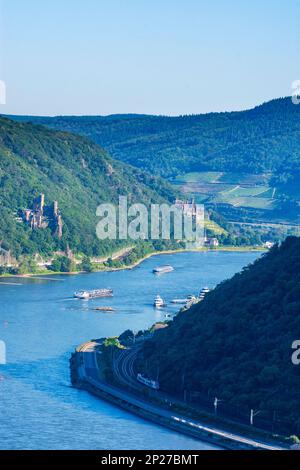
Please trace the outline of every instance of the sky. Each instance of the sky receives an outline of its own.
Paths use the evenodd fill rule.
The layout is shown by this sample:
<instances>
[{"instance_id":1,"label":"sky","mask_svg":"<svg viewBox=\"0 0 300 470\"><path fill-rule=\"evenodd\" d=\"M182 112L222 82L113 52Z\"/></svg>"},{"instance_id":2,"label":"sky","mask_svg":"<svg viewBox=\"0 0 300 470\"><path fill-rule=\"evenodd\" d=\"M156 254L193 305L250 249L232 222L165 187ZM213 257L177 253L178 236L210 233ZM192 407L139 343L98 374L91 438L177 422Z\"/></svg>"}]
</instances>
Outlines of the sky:
<instances>
[{"instance_id":1,"label":"sky","mask_svg":"<svg viewBox=\"0 0 300 470\"><path fill-rule=\"evenodd\" d=\"M300 43L300 0L208 0L0 0L0 81L6 85L6 104L0 104L0 114L54 115L105 115L119 113L131 113L177 115L246 109L276 97L291 95L291 82L300 79L300 64L298 47Z\"/></svg>"}]
</instances>

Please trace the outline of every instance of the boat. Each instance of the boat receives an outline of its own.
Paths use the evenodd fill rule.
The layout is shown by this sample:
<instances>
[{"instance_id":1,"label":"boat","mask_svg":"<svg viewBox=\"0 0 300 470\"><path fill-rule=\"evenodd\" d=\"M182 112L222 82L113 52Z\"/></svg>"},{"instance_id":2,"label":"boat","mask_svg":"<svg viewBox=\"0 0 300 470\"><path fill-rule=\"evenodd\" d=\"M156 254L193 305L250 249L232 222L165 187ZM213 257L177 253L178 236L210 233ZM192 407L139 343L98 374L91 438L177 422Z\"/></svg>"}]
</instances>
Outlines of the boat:
<instances>
[{"instance_id":1,"label":"boat","mask_svg":"<svg viewBox=\"0 0 300 470\"><path fill-rule=\"evenodd\" d=\"M168 273L174 271L174 268L170 265L164 265L166 266L162 266L154 268L153 271L154 274L161 274Z\"/></svg>"},{"instance_id":2,"label":"boat","mask_svg":"<svg viewBox=\"0 0 300 470\"><path fill-rule=\"evenodd\" d=\"M189 308L195 304L199 301L199 297L198 299L197 297L193 295L189 295L187 299L186 307Z\"/></svg>"},{"instance_id":3,"label":"boat","mask_svg":"<svg viewBox=\"0 0 300 470\"><path fill-rule=\"evenodd\" d=\"M74 295L75 298L83 300L88 300L90 297L89 293L86 291L81 291L79 292L75 292Z\"/></svg>"},{"instance_id":4,"label":"boat","mask_svg":"<svg viewBox=\"0 0 300 470\"><path fill-rule=\"evenodd\" d=\"M115 309L111 307L98 307L93 309L94 311L107 312L115 312Z\"/></svg>"},{"instance_id":5,"label":"boat","mask_svg":"<svg viewBox=\"0 0 300 470\"><path fill-rule=\"evenodd\" d=\"M154 302L154 307L159 308L165 307L166 305L163 299L158 295L157 295Z\"/></svg>"},{"instance_id":6,"label":"boat","mask_svg":"<svg viewBox=\"0 0 300 470\"><path fill-rule=\"evenodd\" d=\"M183 304L183 305L187 303L188 301L187 297L186 299L174 299L170 302L173 304Z\"/></svg>"},{"instance_id":7,"label":"boat","mask_svg":"<svg viewBox=\"0 0 300 470\"><path fill-rule=\"evenodd\" d=\"M74 292L74 297L81 300L87 300L95 298L113 297L113 290L111 289L95 289L97 290L85 291Z\"/></svg>"},{"instance_id":8,"label":"boat","mask_svg":"<svg viewBox=\"0 0 300 470\"><path fill-rule=\"evenodd\" d=\"M207 287L206 287L202 289L199 295L199 299L200 301L204 300L205 296L210 292L210 289Z\"/></svg>"},{"instance_id":9,"label":"boat","mask_svg":"<svg viewBox=\"0 0 300 470\"><path fill-rule=\"evenodd\" d=\"M196 296L192 295L189 295L187 298L188 301L195 301L197 299Z\"/></svg>"}]
</instances>

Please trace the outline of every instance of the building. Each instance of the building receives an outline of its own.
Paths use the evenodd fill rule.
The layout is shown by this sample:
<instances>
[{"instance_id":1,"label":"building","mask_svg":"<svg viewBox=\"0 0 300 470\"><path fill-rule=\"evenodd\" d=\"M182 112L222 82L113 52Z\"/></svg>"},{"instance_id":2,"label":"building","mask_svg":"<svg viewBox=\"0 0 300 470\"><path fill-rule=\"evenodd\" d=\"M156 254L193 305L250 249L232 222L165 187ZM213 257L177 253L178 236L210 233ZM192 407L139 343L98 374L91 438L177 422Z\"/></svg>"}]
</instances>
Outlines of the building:
<instances>
[{"instance_id":1,"label":"building","mask_svg":"<svg viewBox=\"0 0 300 470\"><path fill-rule=\"evenodd\" d=\"M219 242L217 238L210 238L209 241L209 245L211 248L215 248L219 246Z\"/></svg>"},{"instance_id":2,"label":"building","mask_svg":"<svg viewBox=\"0 0 300 470\"><path fill-rule=\"evenodd\" d=\"M53 213L55 217L58 217L59 214L58 203L57 201L54 201L53 206Z\"/></svg>"},{"instance_id":3,"label":"building","mask_svg":"<svg viewBox=\"0 0 300 470\"><path fill-rule=\"evenodd\" d=\"M198 215L197 208L197 204L196 204L194 199L193 199L189 201L185 201L177 199L176 199L174 204L176 208L182 211L184 215L196 216Z\"/></svg>"},{"instance_id":4,"label":"building","mask_svg":"<svg viewBox=\"0 0 300 470\"><path fill-rule=\"evenodd\" d=\"M204 245L211 248L215 248L219 247L220 244L218 239L214 237L207 237L206 232L205 230Z\"/></svg>"},{"instance_id":5,"label":"building","mask_svg":"<svg viewBox=\"0 0 300 470\"><path fill-rule=\"evenodd\" d=\"M54 235L61 239L63 234L63 223L61 214L58 206L58 202L54 201L52 205L45 205L45 195L41 194L34 200L32 209L25 209L21 211L21 215L23 222L27 224L32 230L40 229L44 229L50 227Z\"/></svg>"}]
</instances>

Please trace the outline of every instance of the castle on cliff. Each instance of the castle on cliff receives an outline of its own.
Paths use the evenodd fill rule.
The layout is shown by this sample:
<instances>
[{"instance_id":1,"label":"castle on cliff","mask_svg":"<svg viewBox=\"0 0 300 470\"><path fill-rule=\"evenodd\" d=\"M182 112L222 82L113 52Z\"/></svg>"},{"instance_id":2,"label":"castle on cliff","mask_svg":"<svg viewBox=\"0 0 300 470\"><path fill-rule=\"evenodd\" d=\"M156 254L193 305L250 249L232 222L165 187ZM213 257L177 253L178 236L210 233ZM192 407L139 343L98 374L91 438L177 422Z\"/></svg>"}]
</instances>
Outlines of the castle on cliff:
<instances>
[{"instance_id":1,"label":"castle on cliff","mask_svg":"<svg viewBox=\"0 0 300 470\"><path fill-rule=\"evenodd\" d=\"M57 236L60 240L62 238L63 228L63 223L61 214L58 206L58 202L54 201L51 205L45 205L45 196L46 195L42 194L34 200L33 207L30 209L26 209L21 211L21 217L24 222L32 229L41 229L49 227L52 231L53 235Z\"/></svg>"}]
</instances>

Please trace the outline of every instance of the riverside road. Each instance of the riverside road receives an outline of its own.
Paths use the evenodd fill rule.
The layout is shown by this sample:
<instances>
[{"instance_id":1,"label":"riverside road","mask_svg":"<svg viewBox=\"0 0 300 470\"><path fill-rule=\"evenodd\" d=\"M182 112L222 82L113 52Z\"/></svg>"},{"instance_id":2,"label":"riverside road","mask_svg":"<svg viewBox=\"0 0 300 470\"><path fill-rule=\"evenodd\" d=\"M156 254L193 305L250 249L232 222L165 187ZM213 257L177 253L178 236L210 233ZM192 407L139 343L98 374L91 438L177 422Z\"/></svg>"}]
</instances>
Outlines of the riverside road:
<instances>
[{"instance_id":1,"label":"riverside road","mask_svg":"<svg viewBox=\"0 0 300 470\"><path fill-rule=\"evenodd\" d=\"M78 369L79 377L93 386L106 393L118 399L122 402L128 403L155 416L164 418L171 423L178 424L179 428L182 428L182 432L190 430L195 434L199 433L199 438L203 441L203 433L206 433L217 438L223 439L229 443L256 449L269 450L283 450L282 447L228 432L213 426L204 425L197 421L183 416L147 401L129 392L125 391L121 388L104 383L100 378L97 359L97 354L102 354L96 349L97 343L89 342L82 346L77 350L80 355L80 365ZM119 382L136 393L143 390L145 387L137 382L134 366L139 345L132 348L123 350L121 353L114 355L113 366L114 373ZM160 392L156 392L165 402L167 396Z\"/></svg>"}]
</instances>

